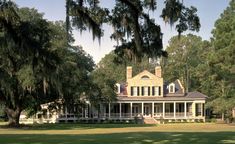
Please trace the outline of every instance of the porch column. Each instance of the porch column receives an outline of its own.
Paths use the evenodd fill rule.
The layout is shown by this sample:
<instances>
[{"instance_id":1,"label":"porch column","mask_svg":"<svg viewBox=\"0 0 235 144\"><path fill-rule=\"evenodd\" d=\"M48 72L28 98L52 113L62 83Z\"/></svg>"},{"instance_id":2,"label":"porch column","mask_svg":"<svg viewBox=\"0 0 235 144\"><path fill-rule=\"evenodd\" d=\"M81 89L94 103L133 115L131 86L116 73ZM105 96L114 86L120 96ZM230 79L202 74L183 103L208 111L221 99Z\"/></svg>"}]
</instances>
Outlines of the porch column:
<instances>
[{"instance_id":1,"label":"porch column","mask_svg":"<svg viewBox=\"0 0 235 144\"><path fill-rule=\"evenodd\" d=\"M164 119L165 115L165 102L163 102L163 115L162 113Z\"/></svg>"},{"instance_id":2,"label":"porch column","mask_svg":"<svg viewBox=\"0 0 235 144\"><path fill-rule=\"evenodd\" d=\"M49 112L49 109L47 107L47 119L49 119L49 114L50 116Z\"/></svg>"},{"instance_id":3,"label":"porch column","mask_svg":"<svg viewBox=\"0 0 235 144\"><path fill-rule=\"evenodd\" d=\"M187 117L187 104L188 103L184 102L184 117Z\"/></svg>"},{"instance_id":4,"label":"porch column","mask_svg":"<svg viewBox=\"0 0 235 144\"><path fill-rule=\"evenodd\" d=\"M121 109L122 111L121 107L121 103L119 103L119 109L120 113L119 117L121 118Z\"/></svg>"},{"instance_id":5,"label":"porch column","mask_svg":"<svg viewBox=\"0 0 235 144\"><path fill-rule=\"evenodd\" d=\"M203 103L201 103L201 118L203 115Z\"/></svg>"},{"instance_id":6,"label":"porch column","mask_svg":"<svg viewBox=\"0 0 235 144\"><path fill-rule=\"evenodd\" d=\"M141 110L142 116L144 115L144 111L143 113L144 107L144 103L142 101Z\"/></svg>"},{"instance_id":7,"label":"porch column","mask_svg":"<svg viewBox=\"0 0 235 144\"><path fill-rule=\"evenodd\" d=\"M68 111L67 110L67 106L65 106L65 113L66 119L67 121L67 117Z\"/></svg>"},{"instance_id":8,"label":"porch column","mask_svg":"<svg viewBox=\"0 0 235 144\"><path fill-rule=\"evenodd\" d=\"M152 117L154 117L154 102L152 102Z\"/></svg>"},{"instance_id":9,"label":"porch column","mask_svg":"<svg viewBox=\"0 0 235 144\"><path fill-rule=\"evenodd\" d=\"M192 104L192 116L195 117L196 115L196 103L194 101Z\"/></svg>"},{"instance_id":10,"label":"porch column","mask_svg":"<svg viewBox=\"0 0 235 144\"><path fill-rule=\"evenodd\" d=\"M174 119L176 116L176 102L174 102Z\"/></svg>"},{"instance_id":11,"label":"porch column","mask_svg":"<svg viewBox=\"0 0 235 144\"><path fill-rule=\"evenodd\" d=\"M110 117L110 110L111 112L110 107L110 102L108 106L109 106L109 119Z\"/></svg>"},{"instance_id":12,"label":"porch column","mask_svg":"<svg viewBox=\"0 0 235 144\"><path fill-rule=\"evenodd\" d=\"M132 101L130 104L130 116L132 119Z\"/></svg>"}]
</instances>

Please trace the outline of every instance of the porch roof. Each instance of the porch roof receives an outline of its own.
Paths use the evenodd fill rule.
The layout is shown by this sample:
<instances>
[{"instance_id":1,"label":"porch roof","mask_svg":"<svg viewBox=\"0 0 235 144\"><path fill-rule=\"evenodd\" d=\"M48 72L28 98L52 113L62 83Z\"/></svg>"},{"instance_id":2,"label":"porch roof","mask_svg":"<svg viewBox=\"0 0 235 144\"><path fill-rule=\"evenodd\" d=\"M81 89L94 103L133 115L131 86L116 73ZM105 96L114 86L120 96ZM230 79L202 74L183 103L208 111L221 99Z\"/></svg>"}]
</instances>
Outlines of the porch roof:
<instances>
[{"instance_id":1,"label":"porch roof","mask_svg":"<svg viewBox=\"0 0 235 144\"><path fill-rule=\"evenodd\" d=\"M121 96L119 96L118 95L117 100L124 101L122 100L133 101L181 101L198 100L204 100L208 97L207 96L199 92L195 91L196 92L190 92L185 95L173 95L169 96L168 94L166 97L166 95L162 97L156 96L129 96L129 97L125 95Z\"/></svg>"}]
</instances>

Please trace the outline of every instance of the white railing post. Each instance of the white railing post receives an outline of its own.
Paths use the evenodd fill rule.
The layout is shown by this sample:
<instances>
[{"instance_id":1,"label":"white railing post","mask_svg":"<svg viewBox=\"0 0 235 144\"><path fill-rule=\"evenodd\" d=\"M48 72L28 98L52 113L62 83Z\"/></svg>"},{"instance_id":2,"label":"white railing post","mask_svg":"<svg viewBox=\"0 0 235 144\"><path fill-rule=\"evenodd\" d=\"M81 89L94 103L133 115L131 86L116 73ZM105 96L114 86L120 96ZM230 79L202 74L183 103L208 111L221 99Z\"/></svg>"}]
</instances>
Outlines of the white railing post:
<instances>
[{"instance_id":1,"label":"white railing post","mask_svg":"<svg viewBox=\"0 0 235 144\"><path fill-rule=\"evenodd\" d=\"M184 116L186 119L187 115L186 116L187 113L187 104L188 103L184 102Z\"/></svg>"}]
</instances>

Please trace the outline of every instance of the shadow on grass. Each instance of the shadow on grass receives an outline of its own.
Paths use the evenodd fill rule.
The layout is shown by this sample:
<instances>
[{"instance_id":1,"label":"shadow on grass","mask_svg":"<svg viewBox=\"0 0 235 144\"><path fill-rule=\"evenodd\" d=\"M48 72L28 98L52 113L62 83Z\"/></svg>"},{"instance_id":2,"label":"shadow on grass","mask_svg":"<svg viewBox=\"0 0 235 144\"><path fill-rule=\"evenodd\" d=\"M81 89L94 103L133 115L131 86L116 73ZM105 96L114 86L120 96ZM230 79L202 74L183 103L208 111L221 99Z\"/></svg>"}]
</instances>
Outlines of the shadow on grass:
<instances>
[{"instance_id":1,"label":"shadow on grass","mask_svg":"<svg viewBox=\"0 0 235 144\"><path fill-rule=\"evenodd\" d=\"M128 133L124 133L102 134L96 134L76 135L68 134L64 135L64 134L59 135L49 134L0 134L0 143L3 144L26 144L24 143L31 144L73 144L77 143L82 144L110 144L114 143L131 144L173 144L171 143L178 144L191 144L195 143L206 144L228 144L235 143L235 132L137 132L132 132Z\"/></svg>"},{"instance_id":2,"label":"shadow on grass","mask_svg":"<svg viewBox=\"0 0 235 144\"><path fill-rule=\"evenodd\" d=\"M157 126L154 124L80 124L72 123L69 123L65 124L40 124L26 125L22 125L18 128L16 129L20 129L37 130L67 130L86 129L103 128L120 128L137 127L150 127ZM0 128L13 128L6 125L1 125Z\"/></svg>"}]
</instances>

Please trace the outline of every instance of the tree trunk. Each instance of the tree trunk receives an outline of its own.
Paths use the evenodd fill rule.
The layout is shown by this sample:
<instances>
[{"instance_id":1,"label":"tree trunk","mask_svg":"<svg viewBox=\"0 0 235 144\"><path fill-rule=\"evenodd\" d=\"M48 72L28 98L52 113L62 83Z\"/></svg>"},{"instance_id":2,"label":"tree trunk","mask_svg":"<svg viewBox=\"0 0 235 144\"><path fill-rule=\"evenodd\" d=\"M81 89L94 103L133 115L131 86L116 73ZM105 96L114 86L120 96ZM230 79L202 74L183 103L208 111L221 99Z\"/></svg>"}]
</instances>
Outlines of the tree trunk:
<instances>
[{"instance_id":1,"label":"tree trunk","mask_svg":"<svg viewBox=\"0 0 235 144\"><path fill-rule=\"evenodd\" d=\"M224 121L224 113L223 111L221 120Z\"/></svg>"},{"instance_id":2,"label":"tree trunk","mask_svg":"<svg viewBox=\"0 0 235 144\"><path fill-rule=\"evenodd\" d=\"M8 122L9 126L15 127L19 127L19 122L20 114L21 112L19 108L17 108L14 110L15 109L6 108L6 113L8 117Z\"/></svg>"}]
</instances>

